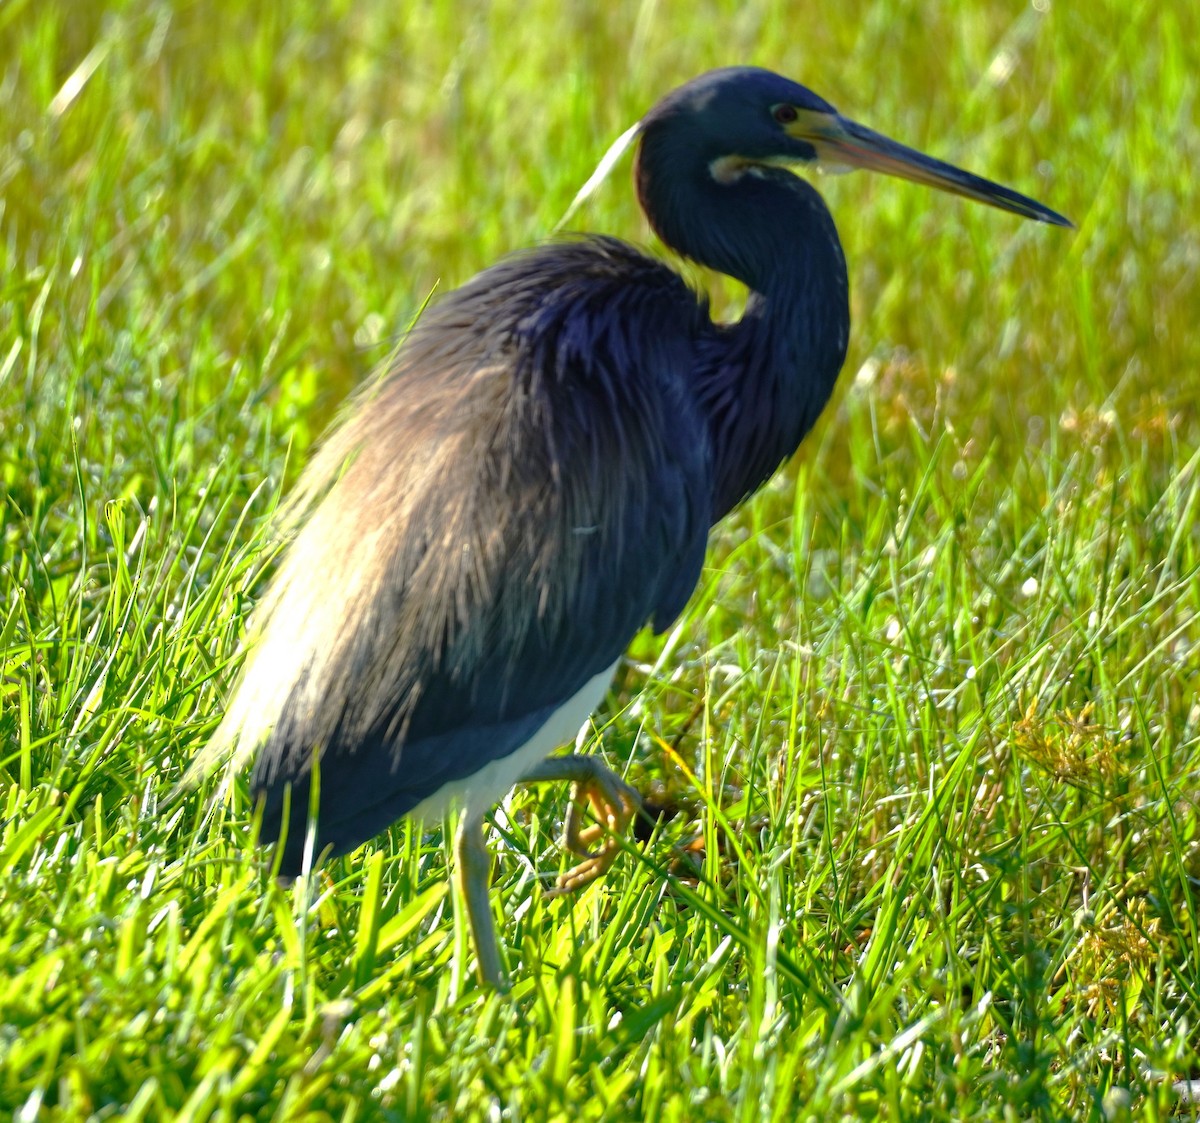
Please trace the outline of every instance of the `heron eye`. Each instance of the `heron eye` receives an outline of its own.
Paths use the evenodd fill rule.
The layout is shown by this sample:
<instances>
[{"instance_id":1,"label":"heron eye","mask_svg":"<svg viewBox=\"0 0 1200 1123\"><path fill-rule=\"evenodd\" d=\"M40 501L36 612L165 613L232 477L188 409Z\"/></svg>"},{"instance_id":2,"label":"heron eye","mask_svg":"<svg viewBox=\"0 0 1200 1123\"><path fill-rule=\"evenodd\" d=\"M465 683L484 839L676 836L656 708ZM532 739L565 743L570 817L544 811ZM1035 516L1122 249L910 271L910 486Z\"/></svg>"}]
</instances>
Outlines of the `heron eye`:
<instances>
[{"instance_id":1,"label":"heron eye","mask_svg":"<svg viewBox=\"0 0 1200 1123\"><path fill-rule=\"evenodd\" d=\"M796 108L789 104L780 104L773 108L772 113L774 120L780 124L788 124L796 121L798 114Z\"/></svg>"}]
</instances>

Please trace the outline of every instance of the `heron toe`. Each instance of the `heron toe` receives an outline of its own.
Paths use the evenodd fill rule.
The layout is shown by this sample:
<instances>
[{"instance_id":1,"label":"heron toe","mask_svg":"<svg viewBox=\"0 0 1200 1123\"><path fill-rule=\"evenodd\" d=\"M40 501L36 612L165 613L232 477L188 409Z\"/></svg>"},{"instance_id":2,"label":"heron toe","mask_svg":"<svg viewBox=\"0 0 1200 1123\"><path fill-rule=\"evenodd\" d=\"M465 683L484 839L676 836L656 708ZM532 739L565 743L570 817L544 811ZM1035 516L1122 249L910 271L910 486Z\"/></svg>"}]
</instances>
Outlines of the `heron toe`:
<instances>
[{"instance_id":1,"label":"heron toe","mask_svg":"<svg viewBox=\"0 0 1200 1123\"><path fill-rule=\"evenodd\" d=\"M642 805L641 795L594 756L570 755L548 758L523 779L525 783L563 780L572 782L570 805L564 823L563 844L566 849L584 860L560 876L556 886L548 895L557 896L582 888L607 872L621 850L620 837L626 832ZM596 821L585 826L583 813L589 807Z\"/></svg>"}]
</instances>

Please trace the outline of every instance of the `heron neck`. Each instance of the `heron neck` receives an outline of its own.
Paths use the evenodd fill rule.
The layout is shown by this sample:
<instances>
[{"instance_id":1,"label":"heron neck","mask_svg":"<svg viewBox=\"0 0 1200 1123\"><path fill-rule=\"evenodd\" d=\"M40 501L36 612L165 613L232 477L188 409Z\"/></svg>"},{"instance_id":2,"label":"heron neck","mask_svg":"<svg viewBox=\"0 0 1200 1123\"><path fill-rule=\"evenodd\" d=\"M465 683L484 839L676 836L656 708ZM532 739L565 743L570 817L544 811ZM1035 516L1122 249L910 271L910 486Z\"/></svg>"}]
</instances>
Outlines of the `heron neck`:
<instances>
[{"instance_id":1,"label":"heron neck","mask_svg":"<svg viewBox=\"0 0 1200 1123\"><path fill-rule=\"evenodd\" d=\"M653 156L643 146L638 171L639 194L649 219L663 241L686 256L745 282L752 292L741 320L732 325L714 325L712 337L702 347L696 376L698 397L709 421L714 461L714 523L768 478L793 454L829 400L845 357L849 328L848 283L844 257L831 216L813 186L783 170L764 168L746 172L734 183L716 183L707 166L670 178L654 174Z\"/></svg>"}]
</instances>

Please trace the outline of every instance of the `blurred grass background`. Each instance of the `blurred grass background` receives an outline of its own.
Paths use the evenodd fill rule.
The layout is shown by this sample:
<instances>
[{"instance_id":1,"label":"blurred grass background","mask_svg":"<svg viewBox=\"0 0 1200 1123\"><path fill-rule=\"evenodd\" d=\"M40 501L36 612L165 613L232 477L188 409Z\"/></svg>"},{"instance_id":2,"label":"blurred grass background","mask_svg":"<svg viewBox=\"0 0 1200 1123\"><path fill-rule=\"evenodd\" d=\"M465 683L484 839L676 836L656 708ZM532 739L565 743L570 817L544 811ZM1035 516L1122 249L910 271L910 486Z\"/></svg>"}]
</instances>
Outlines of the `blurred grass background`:
<instances>
[{"instance_id":1,"label":"blurred grass background","mask_svg":"<svg viewBox=\"0 0 1200 1123\"><path fill-rule=\"evenodd\" d=\"M1147 1119L1187 1113L1200 1007L1196 769L1200 752L1197 488L1200 378L1199 17L1194 5L853 2L825 9L779 3L442 3L9 0L0 5L0 885L0 1103L18 1118ZM449 893L440 836L403 826L341 862L305 894L276 888L253 850L246 797L168 796L219 717L258 573L272 561L263 523L320 432L431 295L550 232L610 141L679 80L730 62L764 65L800 80L867 125L1040 198L1079 225L1065 234L892 181L858 175L821 178L850 259L855 330L839 395L793 467L717 532L702 588L670 637L640 637L597 724L598 746L680 814L578 901L546 901L562 793L520 794L496 820L503 845L495 882L517 988L503 999L475 991ZM649 244L625 163L574 223ZM743 298L730 281L692 272L727 316Z\"/></svg>"}]
</instances>

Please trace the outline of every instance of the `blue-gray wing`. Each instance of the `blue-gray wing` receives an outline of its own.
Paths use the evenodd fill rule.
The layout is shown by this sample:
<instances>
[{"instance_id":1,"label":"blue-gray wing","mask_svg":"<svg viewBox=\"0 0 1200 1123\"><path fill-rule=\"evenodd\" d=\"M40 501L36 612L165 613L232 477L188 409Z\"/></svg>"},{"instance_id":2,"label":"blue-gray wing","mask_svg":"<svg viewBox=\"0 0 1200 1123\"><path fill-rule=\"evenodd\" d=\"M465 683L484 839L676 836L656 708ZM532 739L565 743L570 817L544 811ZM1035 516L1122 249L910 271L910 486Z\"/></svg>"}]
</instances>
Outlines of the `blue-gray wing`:
<instances>
[{"instance_id":1,"label":"blue-gray wing","mask_svg":"<svg viewBox=\"0 0 1200 1123\"><path fill-rule=\"evenodd\" d=\"M228 720L260 745L251 785L265 796L264 836L271 841L283 830L283 791L292 789L284 869L298 868L313 755L320 759L318 849L350 850L445 786L520 748L561 704L616 660L647 621L662 630L681 611L700 575L712 507L708 432L689 388L698 337L711 328L706 309L675 274L618 241L587 239L548 246L501 262L434 306L407 340L393 370L319 456L299 487L311 509L264 603L266 621Z\"/></svg>"}]
</instances>

